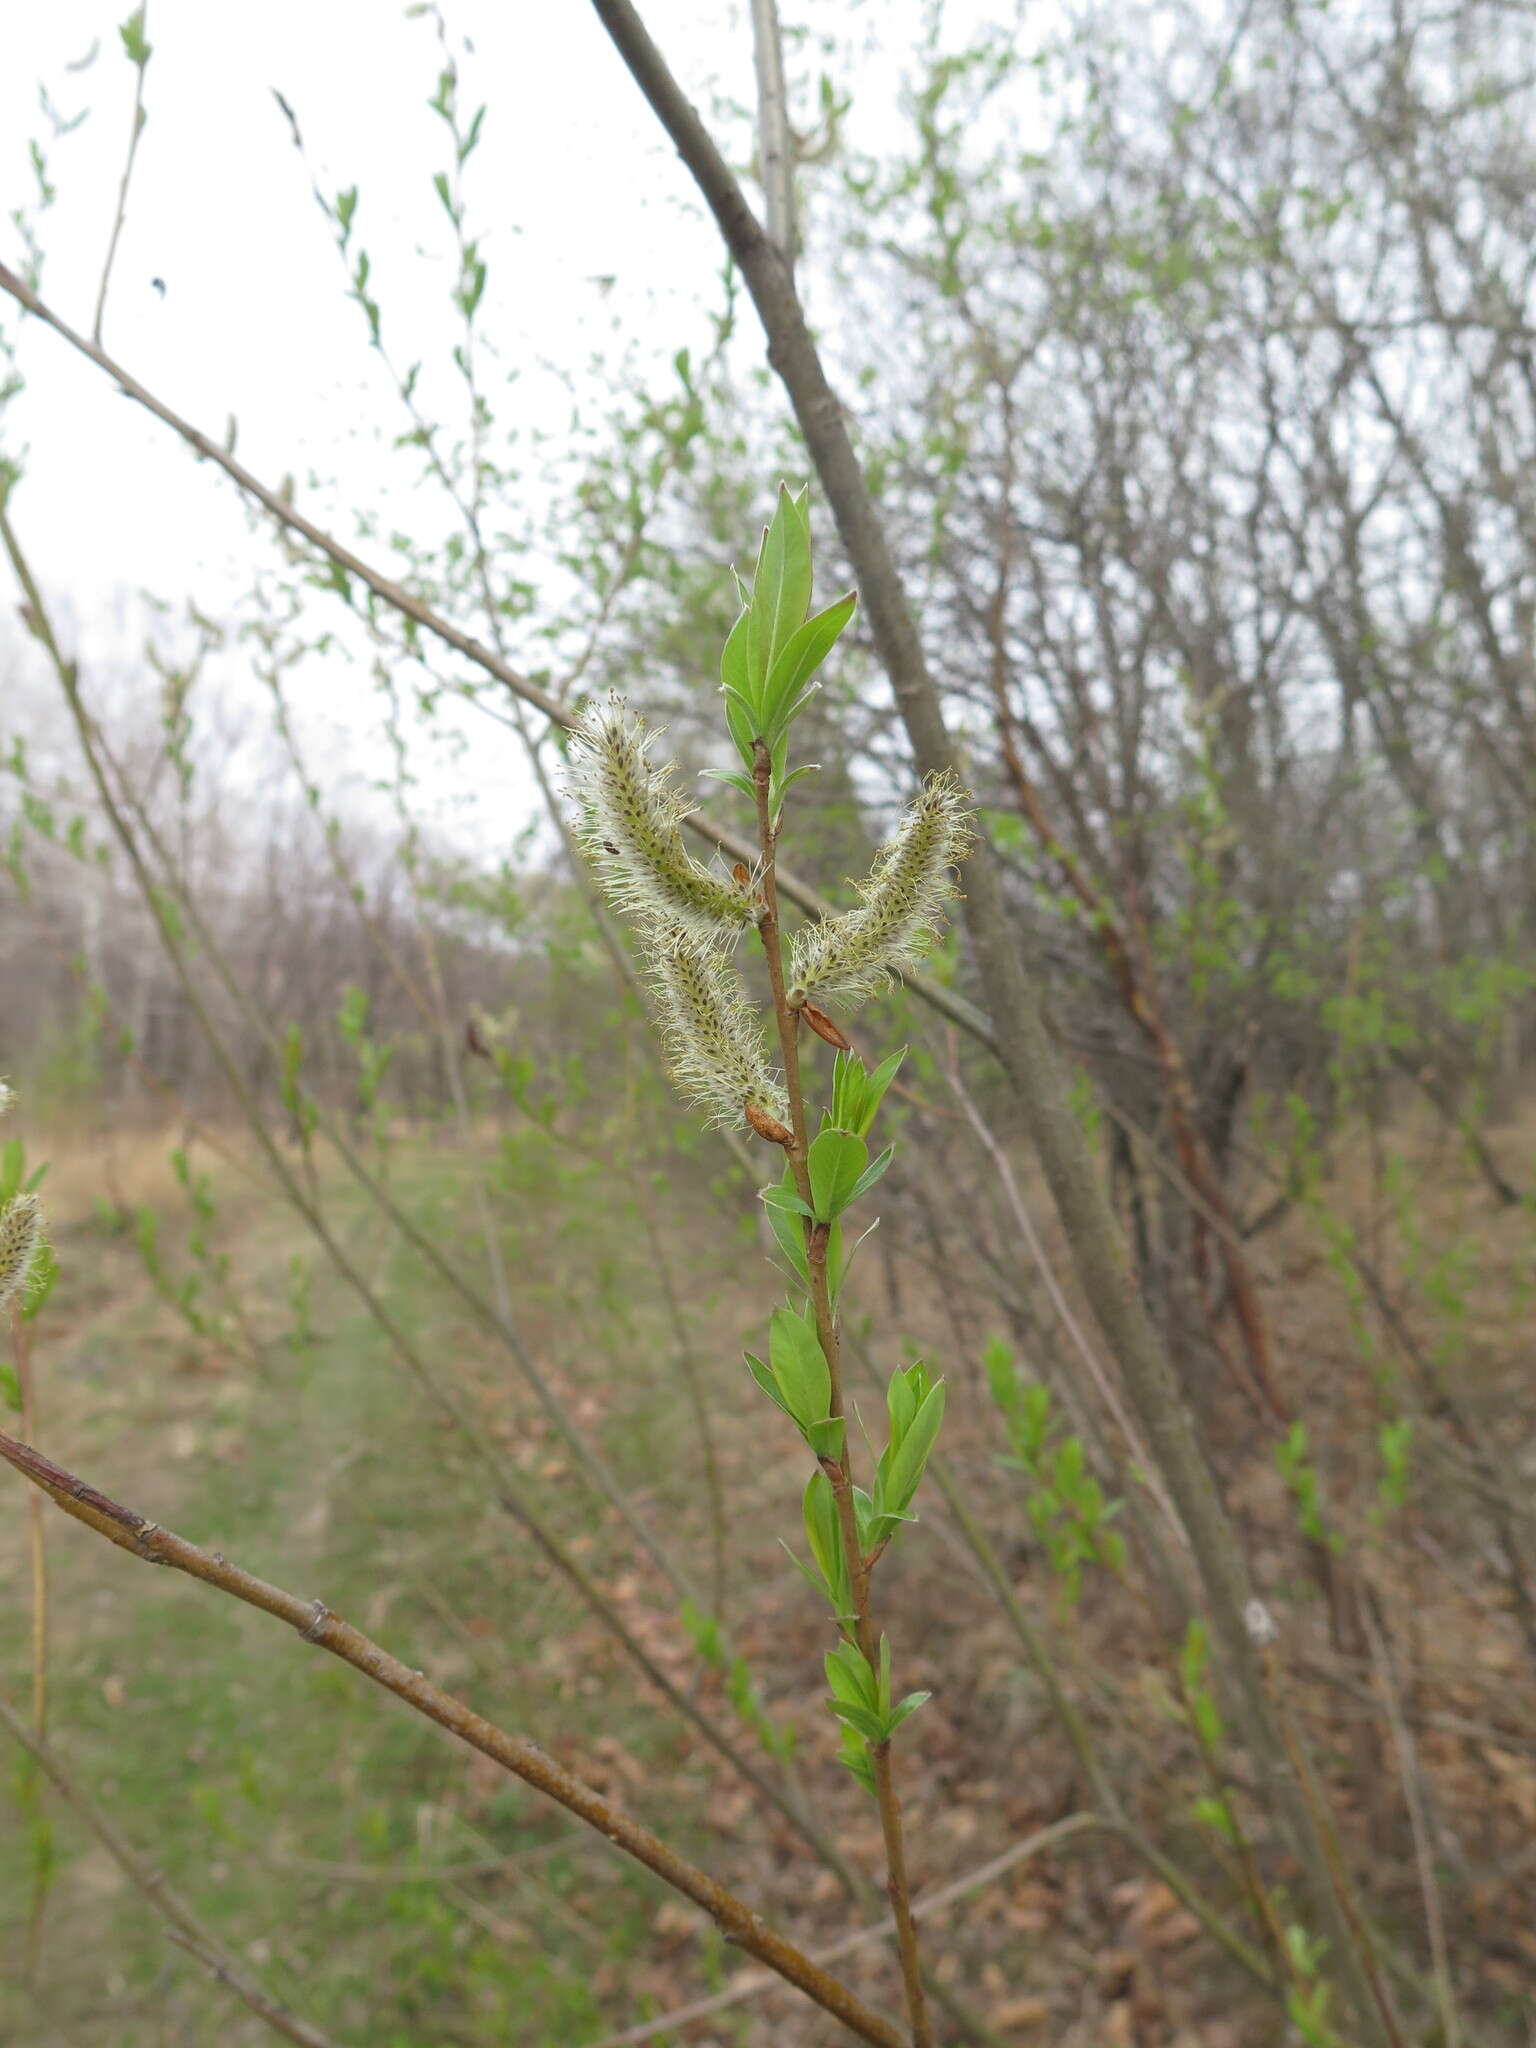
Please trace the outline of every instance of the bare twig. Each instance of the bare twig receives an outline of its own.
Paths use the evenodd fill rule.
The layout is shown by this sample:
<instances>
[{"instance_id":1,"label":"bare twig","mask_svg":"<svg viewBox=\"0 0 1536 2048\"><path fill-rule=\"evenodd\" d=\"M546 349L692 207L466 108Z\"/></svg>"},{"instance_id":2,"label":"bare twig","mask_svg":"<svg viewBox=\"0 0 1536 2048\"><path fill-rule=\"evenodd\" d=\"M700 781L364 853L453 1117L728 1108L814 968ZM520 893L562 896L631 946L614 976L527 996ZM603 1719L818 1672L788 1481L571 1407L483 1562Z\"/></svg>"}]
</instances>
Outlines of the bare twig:
<instances>
[{"instance_id":1,"label":"bare twig","mask_svg":"<svg viewBox=\"0 0 1536 2048\"><path fill-rule=\"evenodd\" d=\"M130 138L118 191L114 219L99 285L92 330L93 342L100 344L107 296L117 249L125 222L129 189L140 141L147 117L144 106L144 92L149 50L143 40L147 24L148 0L141 0L140 6L130 18L129 28L135 27L139 42L145 51L142 60L128 50L135 64L136 78Z\"/></svg>"},{"instance_id":2,"label":"bare twig","mask_svg":"<svg viewBox=\"0 0 1536 2048\"><path fill-rule=\"evenodd\" d=\"M1374 1596L1368 1588L1362 1588L1361 1615L1396 1753L1412 1832L1415 1860L1433 1961L1433 1980L1444 2048L1459 2048L1462 2037L1454 1983L1450 1966L1443 1903L1435 1872L1433 1848L1417 1749L1405 1717L1393 1673L1390 1649L1376 1615Z\"/></svg>"},{"instance_id":3,"label":"bare twig","mask_svg":"<svg viewBox=\"0 0 1536 2048\"><path fill-rule=\"evenodd\" d=\"M992 1162L1012 1214L1058 1316L1147 1483L1176 1540L1188 1550L1190 1541L1159 1477L1157 1469L1123 1403L1110 1374L1087 1337L1064 1292L1025 1203L1010 1161L963 1084L956 1049L951 1041L948 1069L949 1084L976 1136Z\"/></svg>"},{"instance_id":4,"label":"bare twig","mask_svg":"<svg viewBox=\"0 0 1536 2048\"><path fill-rule=\"evenodd\" d=\"M758 142L767 232L787 267L792 269L798 252L795 212L793 136L789 124L782 37L776 0L751 0L751 15L758 94Z\"/></svg>"},{"instance_id":5,"label":"bare twig","mask_svg":"<svg viewBox=\"0 0 1536 2048\"><path fill-rule=\"evenodd\" d=\"M49 1698L49 1604L46 1532L42 1500L34 1494L28 1501L30 1576L31 1580L32 1732L40 1743L46 1740ZM21 1427L30 1436L37 1433L36 1385L32 1367L30 1334L19 1297L11 1303L10 1315L15 1366L20 1397ZM41 1962L43 1929L50 1883L51 1860L35 1852L26 1940L26 1971L28 1982L35 1980ZM46 1817L34 1810L33 1828L46 1829Z\"/></svg>"},{"instance_id":6,"label":"bare twig","mask_svg":"<svg viewBox=\"0 0 1536 2048\"><path fill-rule=\"evenodd\" d=\"M317 1600L305 1600L166 1530L93 1488L27 1445L0 1431L0 1458L50 1497L65 1513L144 1562L172 1567L289 1625L306 1641L322 1648L580 1819L707 1913L726 1936L876 2048L904 2048L901 2033L774 1930L737 1896L688 1861L525 1738L506 1733L394 1657Z\"/></svg>"}]
</instances>

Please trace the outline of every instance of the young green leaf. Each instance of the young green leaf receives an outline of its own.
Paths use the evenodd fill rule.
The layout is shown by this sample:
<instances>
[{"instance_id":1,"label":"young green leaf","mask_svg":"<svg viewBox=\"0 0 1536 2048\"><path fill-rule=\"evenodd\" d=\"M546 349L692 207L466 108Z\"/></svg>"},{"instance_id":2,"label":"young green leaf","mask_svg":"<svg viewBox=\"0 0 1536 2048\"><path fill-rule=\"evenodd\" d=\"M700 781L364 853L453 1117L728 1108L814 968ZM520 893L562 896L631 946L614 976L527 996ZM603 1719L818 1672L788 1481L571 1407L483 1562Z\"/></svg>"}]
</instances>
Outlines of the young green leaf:
<instances>
[{"instance_id":1,"label":"young green leaf","mask_svg":"<svg viewBox=\"0 0 1536 2048\"><path fill-rule=\"evenodd\" d=\"M783 1404L803 1429L828 1418L831 1392L830 1370L815 1330L802 1316L790 1309L777 1309L770 1319L770 1368L783 1397Z\"/></svg>"},{"instance_id":2,"label":"young green leaf","mask_svg":"<svg viewBox=\"0 0 1536 2048\"><path fill-rule=\"evenodd\" d=\"M867 1147L862 1140L845 1131L829 1128L819 1133L809 1148L808 1163L814 1211L818 1220L830 1223L848 1206L864 1175L868 1156Z\"/></svg>"},{"instance_id":3,"label":"young green leaf","mask_svg":"<svg viewBox=\"0 0 1536 2048\"><path fill-rule=\"evenodd\" d=\"M812 583L808 517L803 490L797 500L782 483L774 515L764 535L754 576L750 619L747 636L748 693L758 704L778 656L807 615Z\"/></svg>"}]
</instances>

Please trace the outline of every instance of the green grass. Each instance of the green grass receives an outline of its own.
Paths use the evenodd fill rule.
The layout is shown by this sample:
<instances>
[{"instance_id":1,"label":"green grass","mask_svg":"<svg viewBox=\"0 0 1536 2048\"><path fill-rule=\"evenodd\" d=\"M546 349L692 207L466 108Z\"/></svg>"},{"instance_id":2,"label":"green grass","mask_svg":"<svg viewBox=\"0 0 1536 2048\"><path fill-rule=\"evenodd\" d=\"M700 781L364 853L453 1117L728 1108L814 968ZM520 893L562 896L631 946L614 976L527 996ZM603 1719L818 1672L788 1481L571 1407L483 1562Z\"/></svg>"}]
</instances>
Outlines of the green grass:
<instances>
[{"instance_id":1,"label":"green grass","mask_svg":"<svg viewBox=\"0 0 1536 2048\"><path fill-rule=\"evenodd\" d=\"M170 1573L149 1571L49 1512L54 1607L53 1738L92 1794L274 1994L345 2043L583 2042L648 2007L613 1995L633 1959L652 1948L658 1888L559 1814L273 1622ZM677 1732L592 1634L576 1597L532 1557L514 1522L485 1501L485 1479L343 1288L316 1277L316 1344L297 1355L275 1347L267 1381L236 1361L221 1371L143 1286L124 1247L89 1225L61 1235L66 1280L37 1333L48 1448L136 1507L298 1592L315 1595L499 1719L587 1766L606 1735L677 1776ZM0 1857L0 2038L21 2048L101 2039L119 2048L265 2039L265 2031L188 1956L51 1795L59 1858L36 1982L19 1981L30 1892L24 1821L9 1790L2 1832L22 1851ZM588 1417L626 1481L657 1472L681 1393L658 1364L654 1311L637 1300L609 1215L579 1181L551 1208L548 1179L536 1215L519 1187L506 1192L519 1307L543 1363L551 1335L602 1365ZM621 1567L610 1530L484 1331L343 1195L337 1205L352 1246L437 1371L450 1373L557 1524L596 1570ZM463 1232L462 1172L452 1157L426 1151L396 1162L398 1188L418 1219L449 1239ZM284 1219L256 1209L235 1228L235 1246L250 1298L278 1298L296 1241ZM0 1607L0 1666L19 1705L28 1679L25 1595ZM0 1562L20 1593L24 1502L8 1485ZM507 1868L446 1883L416 1873L501 1857ZM91 1313L71 1319L69 1275L91 1269ZM668 1789L675 1838L703 1830ZM473 1244L456 1253L480 1281Z\"/></svg>"}]
</instances>

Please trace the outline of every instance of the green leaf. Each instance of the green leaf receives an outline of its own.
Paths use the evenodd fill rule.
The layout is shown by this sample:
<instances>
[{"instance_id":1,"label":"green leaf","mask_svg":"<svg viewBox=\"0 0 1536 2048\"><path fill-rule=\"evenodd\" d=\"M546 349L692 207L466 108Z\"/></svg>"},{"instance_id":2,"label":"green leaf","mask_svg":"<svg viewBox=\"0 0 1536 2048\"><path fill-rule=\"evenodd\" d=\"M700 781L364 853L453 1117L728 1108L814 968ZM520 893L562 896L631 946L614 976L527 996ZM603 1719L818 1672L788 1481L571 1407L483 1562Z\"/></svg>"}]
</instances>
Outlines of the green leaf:
<instances>
[{"instance_id":1,"label":"green leaf","mask_svg":"<svg viewBox=\"0 0 1536 2048\"><path fill-rule=\"evenodd\" d=\"M854 1116L845 1125L861 1136L867 1136L884 1097L906 1057L907 1047L902 1047L892 1054L871 1072L862 1078L859 1093L859 1102Z\"/></svg>"},{"instance_id":2,"label":"green leaf","mask_svg":"<svg viewBox=\"0 0 1536 2048\"><path fill-rule=\"evenodd\" d=\"M816 1332L796 1311L778 1308L770 1319L770 1366L788 1411L804 1429L828 1417L831 1394L830 1371Z\"/></svg>"},{"instance_id":3,"label":"green leaf","mask_svg":"<svg viewBox=\"0 0 1536 2048\"><path fill-rule=\"evenodd\" d=\"M10 1201L20 1190L25 1164L25 1152L21 1139L10 1138L0 1145L0 1205Z\"/></svg>"},{"instance_id":4,"label":"green leaf","mask_svg":"<svg viewBox=\"0 0 1536 2048\"><path fill-rule=\"evenodd\" d=\"M803 1227L797 1217L780 1204L768 1201L765 1194L764 1201L773 1234L791 1269L802 1282L809 1286L809 1268Z\"/></svg>"},{"instance_id":5,"label":"green leaf","mask_svg":"<svg viewBox=\"0 0 1536 2048\"><path fill-rule=\"evenodd\" d=\"M854 1728L871 1744L879 1746L886 1738L886 1727L880 1716L872 1710L858 1703L839 1701L832 1703L831 1710L836 1718L848 1726Z\"/></svg>"},{"instance_id":6,"label":"green leaf","mask_svg":"<svg viewBox=\"0 0 1536 2048\"><path fill-rule=\"evenodd\" d=\"M813 1207L818 1220L830 1224L855 1197L866 1168L868 1149L862 1140L845 1131L829 1128L819 1133L809 1148L808 1162Z\"/></svg>"},{"instance_id":7,"label":"green leaf","mask_svg":"<svg viewBox=\"0 0 1536 2048\"><path fill-rule=\"evenodd\" d=\"M839 1616L848 1613L852 1603L846 1563L843 1553L835 1498L828 1476L819 1467L811 1474L802 1501L802 1517L808 1543L823 1581L823 1588L830 1596Z\"/></svg>"},{"instance_id":8,"label":"green leaf","mask_svg":"<svg viewBox=\"0 0 1536 2048\"><path fill-rule=\"evenodd\" d=\"M845 1417L828 1418L807 1427L804 1432L808 1445L817 1459L835 1460L841 1456L845 1440L846 1428Z\"/></svg>"},{"instance_id":9,"label":"green leaf","mask_svg":"<svg viewBox=\"0 0 1536 2048\"><path fill-rule=\"evenodd\" d=\"M750 770L755 766L754 744L761 721L749 671L748 640L751 624L751 612L748 604L739 614L724 644L721 660L721 687L725 696L727 721L731 736L746 767Z\"/></svg>"},{"instance_id":10,"label":"green leaf","mask_svg":"<svg viewBox=\"0 0 1536 2048\"><path fill-rule=\"evenodd\" d=\"M904 1436L917 1410L919 1389L914 1382L914 1375L918 1368L911 1371L899 1370L893 1374L888 1386L887 1401L891 1442L898 1445Z\"/></svg>"},{"instance_id":11,"label":"green leaf","mask_svg":"<svg viewBox=\"0 0 1536 2048\"><path fill-rule=\"evenodd\" d=\"M125 53L132 64L141 69L147 64L152 54L152 47L145 38L145 10L141 5L118 29Z\"/></svg>"},{"instance_id":12,"label":"green leaf","mask_svg":"<svg viewBox=\"0 0 1536 2048\"><path fill-rule=\"evenodd\" d=\"M893 1160L895 1146L887 1147L860 1175L846 1196L843 1207L850 1206L873 1188L885 1174Z\"/></svg>"},{"instance_id":13,"label":"green leaf","mask_svg":"<svg viewBox=\"0 0 1536 2048\"><path fill-rule=\"evenodd\" d=\"M854 1644L842 1642L826 1653L824 1663L827 1681L835 1696L840 1700L877 1707L879 1698L876 1677L862 1653Z\"/></svg>"},{"instance_id":14,"label":"green leaf","mask_svg":"<svg viewBox=\"0 0 1536 2048\"><path fill-rule=\"evenodd\" d=\"M804 700L803 693L852 617L857 603L856 593L851 592L792 631L771 669L761 698L765 737L773 738L792 718Z\"/></svg>"},{"instance_id":15,"label":"green leaf","mask_svg":"<svg viewBox=\"0 0 1536 2048\"><path fill-rule=\"evenodd\" d=\"M755 799L755 785L752 777L739 771L721 770L706 768L699 771L701 776L725 783L738 790L750 800Z\"/></svg>"},{"instance_id":16,"label":"green leaf","mask_svg":"<svg viewBox=\"0 0 1536 2048\"><path fill-rule=\"evenodd\" d=\"M782 483L774 516L764 535L754 576L747 648L750 694L761 705L765 684L781 651L804 620L810 600L812 577L807 514L804 510L804 491L797 500Z\"/></svg>"},{"instance_id":17,"label":"green leaf","mask_svg":"<svg viewBox=\"0 0 1536 2048\"><path fill-rule=\"evenodd\" d=\"M938 1436L945 1409L945 1382L941 1380L934 1385L920 1405L892 1458L887 1484L887 1508L904 1511L916 1492L924 1467Z\"/></svg>"},{"instance_id":18,"label":"green leaf","mask_svg":"<svg viewBox=\"0 0 1536 2048\"><path fill-rule=\"evenodd\" d=\"M750 770L755 767L755 740L761 725L760 715L745 693L734 686L722 684L722 693L724 698L728 729L741 757Z\"/></svg>"},{"instance_id":19,"label":"green leaf","mask_svg":"<svg viewBox=\"0 0 1536 2048\"><path fill-rule=\"evenodd\" d=\"M749 1352L743 1354L752 1376L758 1385L780 1409L794 1420L793 1413L780 1390L773 1375L760 1359Z\"/></svg>"},{"instance_id":20,"label":"green leaf","mask_svg":"<svg viewBox=\"0 0 1536 2048\"><path fill-rule=\"evenodd\" d=\"M894 1709L889 1718L887 1724L889 1735L893 1735L907 1719L932 1697L931 1690L919 1690L906 1695Z\"/></svg>"}]
</instances>

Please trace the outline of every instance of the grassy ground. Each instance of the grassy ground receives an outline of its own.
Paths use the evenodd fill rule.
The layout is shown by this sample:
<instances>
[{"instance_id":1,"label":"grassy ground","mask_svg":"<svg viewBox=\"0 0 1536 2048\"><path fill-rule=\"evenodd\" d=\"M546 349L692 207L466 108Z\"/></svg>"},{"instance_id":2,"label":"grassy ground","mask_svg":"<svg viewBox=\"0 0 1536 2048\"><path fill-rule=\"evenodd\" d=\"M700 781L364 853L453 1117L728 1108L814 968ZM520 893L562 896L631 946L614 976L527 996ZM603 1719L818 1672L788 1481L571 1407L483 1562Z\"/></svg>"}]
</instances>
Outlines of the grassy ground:
<instances>
[{"instance_id":1,"label":"grassy ground","mask_svg":"<svg viewBox=\"0 0 1536 2048\"><path fill-rule=\"evenodd\" d=\"M48 1524L54 1627L52 1720L58 1745L127 1835L296 2009L348 2039L416 2044L461 2039L579 2040L601 2028L602 1991L648 1941L660 1902L651 1883L342 1668L306 1651L265 1618L107 1550L53 1513ZM583 1668L586 1616L567 1588L531 1561L517 1525L481 1505L485 1483L360 1310L331 1282L316 1290L316 1340L296 1353L275 1343L261 1372L232 1348L193 1337L152 1290L128 1241L74 1198L79 1163L70 1158L49 1189L65 1279L38 1330L37 1362L47 1446L122 1500L341 1611L504 1720L614 1777L600 1751L671 1769L665 1725L641 1700L616 1715L601 1653ZM58 1860L36 1971L26 1970L31 1846L11 1804L0 1876L6 2042L144 2044L262 2036L194 1961L165 1943L151 1911L71 1817L57 1817ZM484 1424L590 1562L600 1528L565 1461L512 1392L505 1360L408 1257L381 1258L354 1205L340 1197L335 1213L392 1310L471 1395ZM298 1239L280 1215L240 1197L220 1220L251 1298L282 1301ZM523 1268L518 1294L536 1350L546 1319L592 1320L617 1282L595 1230L579 1304ZM635 1480L669 1421L652 1376L643 1429L606 1398L585 1397L589 1428L612 1405L609 1451ZM405 1199L423 1222L441 1221L454 1204L454 1163L425 1152L406 1167ZM27 1603L16 1597L0 1608L0 1666L15 1682L26 1669ZM1 1540L6 1584L22 1588L22 1502L12 1493ZM132 1200L154 1189L152 1161L127 1167ZM539 1222L551 1245L563 1221L545 1209Z\"/></svg>"},{"instance_id":2,"label":"grassy ground","mask_svg":"<svg viewBox=\"0 0 1536 2048\"><path fill-rule=\"evenodd\" d=\"M313 1273L307 1333L292 1304L300 1228L225 1161L194 1151L219 1193L209 1248L230 1251L257 1351L234 1329L196 1335L149 1283L128 1220L140 1204L158 1207L167 1288L191 1271L187 1201L158 1138L60 1147L47 1188L64 1279L36 1328L44 1447L117 1498L306 1596L315 1595L507 1726L531 1734L814 1943L867 1918L655 1694L489 1491L483 1471L337 1280ZM605 1846L267 1619L119 1554L50 1510L52 1731L79 1779L270 1990L341 2043L398 2048L587 2044L728 1982L739 1967L705 1926ZM796 1526L798 1477L733 1364L766 1299L755 1244L695 1180L640 1185L530 1140L492 1161L518 1333L651 1526L668 1531L701 1586L713 1573L714 1522L682 1347L689 1347L713 1418L726 1520L724 1607L779 1723L797 1728L815 1814L865 1870L878 1868L873 1816L837 1766L818 1699L823 1623L777 1546ZM1243 2048L1275 2036L1173 1898L1117 1850L1022 1869L965 1908L970 1962L941 1972L1007 2041ZM57 1799L38 1801L9 1756L0 1821L0 2040L9 2048L180 2048L269 2037L183 1949ZM1005 1628L934 1517L924 1546L893 1552L884 1595L912 1649L903 1684L936 1686L907 1796L924 1884L963 1872L1079 1803L1082 1788ZM661 1669L763 1762L677 1624L677 1598L588 1486L524 1388L508 1350L337 1182L323 1188L338 1233L388 1306ZM1518 1816L1535 1778L1524 1710L1507 1709L1503 1749L1435 1727L1434 1712L1487 1719L1520 1662L1503 1613L1476 1629L1454 1669L1435 1650L1459 1638L1421 1561L1423 1762L1443 1813L1476 1754L1483 1765L1465 1830L1453 1810L1447 1877L1475 1838L1493 1918L1519 1910ZM1156 1618L1096 1586L1056 1641L1069 1684L1126 1779L1220 1890L1223 1879L1189 1821L1189 1756L1168 1707ZM1438 1242L1477 1232L1483 1291L1458 1311L1446 1280L1423 1313L1425 1342L1451 1318L1492 1416L1504 1399L1528 1219L1484 1225L1477 1188L1455 1167L1434 1183ZM1312 1415L1371 1440L1344 1396L1350 1339L1329 1266L1299 1223L1264 1249ZM1325 1695L1345 1812L1403 1881L1381 1903L1407 1927L1418 1908L1407 1839L1391 1802L1379 1812L1359 1758L1382 1751L1383 1722L1338 1689ZM388 1169L401 1200L488 1289L463 1160L425 1138L402 1147ZM0 1682L19 1707L28 1687L25 1502L14 1484L0 1493ZM777 1994L713 2016L688 2038L744 2048L842 2038ZM953 1456L973 1499L998 1494L997 1439L973 1363L956 1360ZM1283 1490L1261 1459L1233 1497L1277 1590L1296 1591ZM950 1332L948 1302L909 1283L904 1317L941 1350ZM877 1948L846 1967L876 2004L897 2004L892 1964ZM1514 2023L1524 1954L1516 1937L1486 1965ZM38 1815L57 1852L34 1953ZM1030 1589L1039 1565L1017 1510L1009 1568ZM645 1212L667 1257L682 1323L656 1283Z\"/></svg>"}]
</instances>

